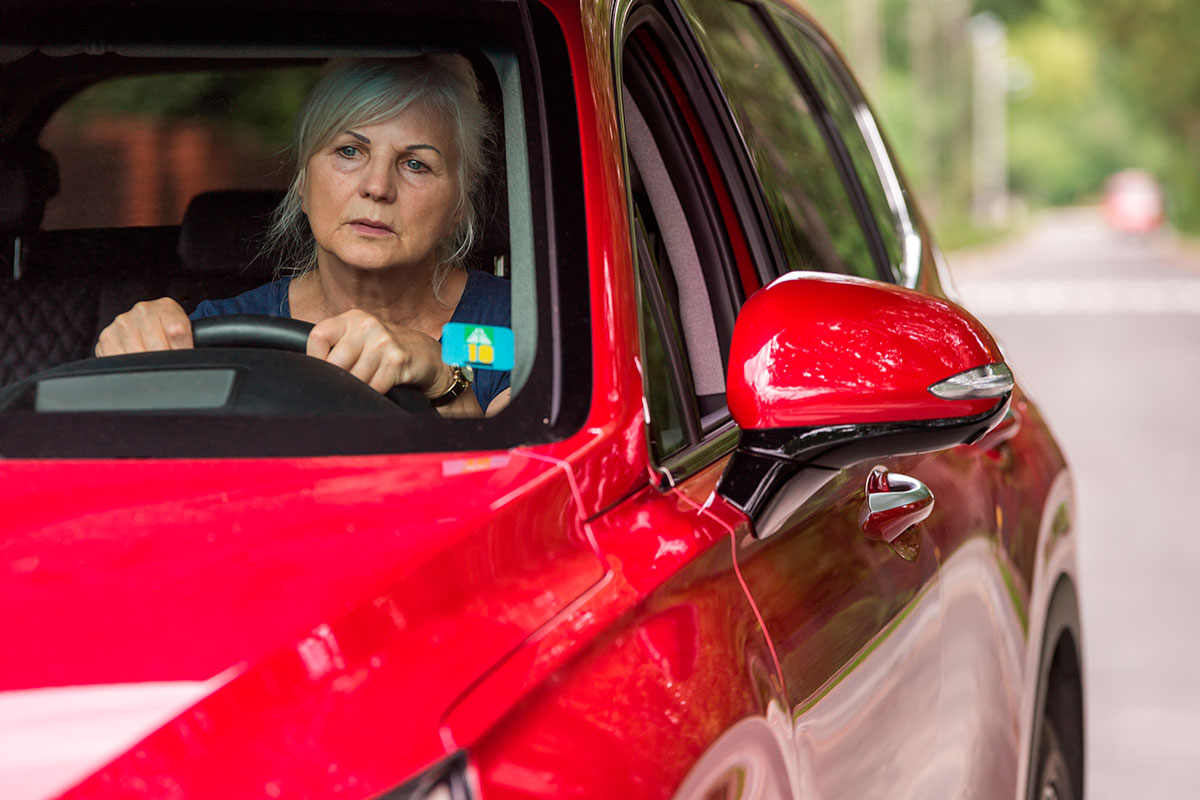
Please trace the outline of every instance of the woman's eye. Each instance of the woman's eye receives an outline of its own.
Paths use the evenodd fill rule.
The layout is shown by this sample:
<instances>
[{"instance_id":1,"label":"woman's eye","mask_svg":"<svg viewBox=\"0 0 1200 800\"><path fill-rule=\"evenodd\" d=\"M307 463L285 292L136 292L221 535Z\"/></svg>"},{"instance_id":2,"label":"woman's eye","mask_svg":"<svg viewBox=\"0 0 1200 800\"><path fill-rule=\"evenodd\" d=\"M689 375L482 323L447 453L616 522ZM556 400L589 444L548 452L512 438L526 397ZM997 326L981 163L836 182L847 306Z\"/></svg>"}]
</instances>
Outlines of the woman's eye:
<instances>
[{"instance_id":1,"label":"woman's eye","mask_svg":"<svg viewBox=\"0 0 1200 800\"><path fill-rule=\"evenodd\" d=\"M346 158L353 158L360 152L356 145L345 145L338 148L338 154Z\"/></svg>"},{"instance_id":2,"label":"woman's eye","mask_svg":"<svg viewBox=\"0 0 1200 800\"><path fill-rule=\"evenodd\" d=\"M413 171L422 171L428 168L423 162L416 159L409 159L404 162L407 168Z\"/></svg>"}]
</instances>

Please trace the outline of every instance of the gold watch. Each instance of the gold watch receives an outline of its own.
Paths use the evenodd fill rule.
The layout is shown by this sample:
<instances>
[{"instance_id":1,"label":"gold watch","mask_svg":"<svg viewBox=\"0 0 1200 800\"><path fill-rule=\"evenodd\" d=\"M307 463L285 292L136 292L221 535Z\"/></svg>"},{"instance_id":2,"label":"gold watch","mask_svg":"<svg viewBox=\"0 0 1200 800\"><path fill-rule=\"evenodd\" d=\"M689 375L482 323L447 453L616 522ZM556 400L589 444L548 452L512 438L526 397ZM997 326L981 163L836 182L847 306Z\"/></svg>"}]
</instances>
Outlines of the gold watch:
<instances>
[{"instance_id":1,"label":"gold watch","mask_svg":"<svg viewBox=\"0 0 1200 800\"><path fill-rule=\"evenodd\" d=\"M452 376L453 380L449 388L439 395L428 400L433 407L440 407L452 403L470 387L474 377L472 368L469 366L461 367L457 365L451 365Z\"/></svg>"}]
</instances>

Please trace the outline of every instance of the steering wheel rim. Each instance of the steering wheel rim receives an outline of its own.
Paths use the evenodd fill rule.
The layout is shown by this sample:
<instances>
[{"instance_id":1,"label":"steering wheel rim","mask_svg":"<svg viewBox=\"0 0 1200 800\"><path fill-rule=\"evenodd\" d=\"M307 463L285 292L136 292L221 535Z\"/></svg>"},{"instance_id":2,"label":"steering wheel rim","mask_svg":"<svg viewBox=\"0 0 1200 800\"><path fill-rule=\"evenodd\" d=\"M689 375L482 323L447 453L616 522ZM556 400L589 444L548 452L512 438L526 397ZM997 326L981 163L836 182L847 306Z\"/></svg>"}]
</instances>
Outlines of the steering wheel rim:
<instances>
[{"instance_id":1,"label":"steering wheel rim","mask_svg":"<svg viewBox=\"0 0 1200 800\"><path fill-rule=\"evenodd\" d=\"M300 320L262 315L238 314L203 318L192 322L194 346L198 348L217 347L249 347L282 350L305 353L309 334L314 326L310 323Z\"/></svg>"},{"instance_id":2,"label":"steering wheel rim","mask_svg":"<svg viewBox=\"0 0 1200 800\"><path fill-rule=\"evenodd\" d=\"M263 315L237 314L209 317L193 321L192 328L194 346L198 348L229 347L244 347L282 350L306 354L308 337L314 325L306 321ZM396 385L384 395L402 409L419 413L437 413L433 407L424 396L411 386Z\"/></svg>"}]
</instances>

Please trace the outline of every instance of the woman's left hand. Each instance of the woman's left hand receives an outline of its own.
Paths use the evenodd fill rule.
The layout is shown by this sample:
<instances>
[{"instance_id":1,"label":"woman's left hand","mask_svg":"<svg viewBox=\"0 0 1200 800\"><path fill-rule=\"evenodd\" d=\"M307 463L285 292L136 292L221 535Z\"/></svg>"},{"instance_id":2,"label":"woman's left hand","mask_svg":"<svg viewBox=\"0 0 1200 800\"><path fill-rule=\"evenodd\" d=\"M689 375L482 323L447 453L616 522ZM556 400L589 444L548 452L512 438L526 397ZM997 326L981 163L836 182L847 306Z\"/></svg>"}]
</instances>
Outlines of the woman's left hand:
<instances>
[{"instance_id":1,"label":"woman's left hand","mask_svg":"<svg viewBox=\"0 0 1200 800\"><path fill-rule=\"evenodd\" d=\"M367 312L354 309L316 323L308 338L307 354L343 368L382 394L397 385L411 385L428 395L437 393L438 388L448 384L449 368L441 361L441 347L435 340L415 329L392 325Z\"/></svg>"}]
</instances>

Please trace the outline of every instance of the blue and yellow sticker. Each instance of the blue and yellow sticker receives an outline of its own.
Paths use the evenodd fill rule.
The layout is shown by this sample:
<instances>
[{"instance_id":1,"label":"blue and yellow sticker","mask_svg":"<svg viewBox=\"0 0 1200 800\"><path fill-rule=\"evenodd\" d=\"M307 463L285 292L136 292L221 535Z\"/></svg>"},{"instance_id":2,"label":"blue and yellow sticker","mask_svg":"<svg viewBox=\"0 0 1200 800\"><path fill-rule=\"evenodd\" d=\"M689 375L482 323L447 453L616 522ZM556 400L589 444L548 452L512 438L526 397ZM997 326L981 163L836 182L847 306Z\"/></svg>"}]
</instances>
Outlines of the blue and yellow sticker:
<instances>
[{"instance_id":1,"label":"blue and yellow sticker","mask_svg":"<svg viewBox=\"0 0 1200 800\"><path fill-rule=\"evenodd\" d=\"M488 369L506 371L512 370L514 354L514 339L512 330L506 327L465 323L449 323L444 326L441 339L442 349L442 359L445 363L458 366L469 365L475 369Z\"/></svg>"}]
</instances>

